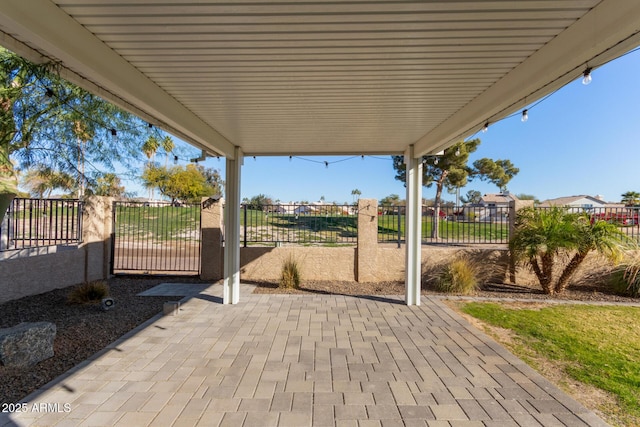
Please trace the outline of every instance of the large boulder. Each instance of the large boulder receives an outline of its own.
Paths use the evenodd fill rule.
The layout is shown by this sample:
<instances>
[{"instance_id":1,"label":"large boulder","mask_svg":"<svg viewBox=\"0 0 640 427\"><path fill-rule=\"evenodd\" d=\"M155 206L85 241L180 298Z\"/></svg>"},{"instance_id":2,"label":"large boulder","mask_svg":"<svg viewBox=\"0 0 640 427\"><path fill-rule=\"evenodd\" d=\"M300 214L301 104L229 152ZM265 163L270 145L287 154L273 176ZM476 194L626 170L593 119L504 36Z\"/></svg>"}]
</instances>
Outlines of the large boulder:
<instances>
[{"instance_id":1,"label":"large boulder","mask_svg":"<svg viewBox=\"0 0 640 427\"><path fill-rule=\"evenodd\" d=\"M53 345L56 333L56 328L55 324L48 322L38 322L34 323L22 323L16 326L10 328L0 329L0 364L7 366L16 366L20 367L31 366L54 355Z\"/></svg>"}]
</instances>

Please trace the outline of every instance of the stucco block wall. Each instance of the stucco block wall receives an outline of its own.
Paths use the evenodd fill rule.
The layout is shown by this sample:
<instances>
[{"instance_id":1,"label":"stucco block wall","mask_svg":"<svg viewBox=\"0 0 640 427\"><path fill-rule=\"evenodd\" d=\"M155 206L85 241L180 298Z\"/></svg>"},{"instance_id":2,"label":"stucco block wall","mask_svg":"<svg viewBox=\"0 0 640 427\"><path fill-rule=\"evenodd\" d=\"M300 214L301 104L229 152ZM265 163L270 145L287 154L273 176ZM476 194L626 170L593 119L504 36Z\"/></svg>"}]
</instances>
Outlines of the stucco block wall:
<instances>
[{"instance_id":1,"label":"stucco block wall","mask_svg":"<svg viewBox=\"0 0 640 427\"><path fill-rule=\"evenodd\" d=\"M291 255L300 263L302 280L332 280L355 281L355 247L304 247L296 246L294 247L249 247L240 249L240 264L241 280L277 282L280 278L283 262Z\"/></svg>"},{"instance_id":2,"label":"stucco block wall","mask_svg":"<svg viewBox=\"0 0 640 427\"><path fill-rule=\"evenodd\" d=\"M85 200L83 212L83 243L78 246L51 248L44 248L14 252L6 252L0 260L0 302L12 300L90 281L105 279L108 275L109 271L112 217L112 198L100 197L92 197ZM33 256L29 254L35 252L45 254Z\"/></svg>"},{"instance_id":3,"label":"stucco block wall","mask_svg":"<svg viewBox=\"0 0 640 427\"><path fill-rule=\"evenodd\" d=\"M62 288L80 283L84 280L84 269L85 259L83 251L74 248L67 250L62 250L51 254L11 259L0 261L0 303L46 292L55 289Z\"/></svg>"}]
</instances>

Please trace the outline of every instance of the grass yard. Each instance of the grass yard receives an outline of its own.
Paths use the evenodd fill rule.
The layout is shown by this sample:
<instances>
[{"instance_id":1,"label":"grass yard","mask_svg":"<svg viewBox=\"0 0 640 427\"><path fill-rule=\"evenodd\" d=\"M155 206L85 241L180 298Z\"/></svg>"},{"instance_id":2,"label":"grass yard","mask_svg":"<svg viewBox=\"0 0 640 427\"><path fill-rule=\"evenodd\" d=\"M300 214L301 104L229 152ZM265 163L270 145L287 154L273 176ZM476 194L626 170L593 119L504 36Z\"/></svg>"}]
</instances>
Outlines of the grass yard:
<instances>
[{"instance_id":1,"label":"grass yard","mask_svg":"<svg viewBox=\"0 0 640 427\"><path fill-rule=\"evenodd\" d=\"M138 237L158 242L173 240L199 240L200 205L184 207L174 207L168 206L118 206L114 231L117 236L131 236L134 231ZM195 229L197 233L193 234Z\"/></svg>"},{"instance_id":2,"label":"grass yard","mask_svg":"<svg viewBox=\"0 0 640 427\"><path fill-rule=\"evenodd\" d=\"M479 222L443 220L439 221L439 237L442 239L467 242L472 243L476 242L483 243L488 242L507 243L508 239L509 228L507 222ZM398 228L400 228L401 238L404 239L405 233L405 219L404 215L400 215L400 222L398 225L398 215L384 215L378 216L378 232L380 240L395 241L397 238ZM422 239L430 239L433 227L433 216L422 216Z\"/></svg>"},{"instance_id":3,"label":"grass yard","mask_svg":"<svg viewBox=\"0 0 640 427\"><path fill-rule=\"evenodd\" d=\"M516 306L474 302L460 305L460 310L492 326L511 330L514 335L513 342L505 343L517 355L539 371L542 364L551 363L560 367L569 378L598 388L614 396L616 404L611 406L601 402L595 409L601 412L608 422L617 425L640 426L640 307L563 305L542 307L522 305Z\"/></svg>"}]
</instances>

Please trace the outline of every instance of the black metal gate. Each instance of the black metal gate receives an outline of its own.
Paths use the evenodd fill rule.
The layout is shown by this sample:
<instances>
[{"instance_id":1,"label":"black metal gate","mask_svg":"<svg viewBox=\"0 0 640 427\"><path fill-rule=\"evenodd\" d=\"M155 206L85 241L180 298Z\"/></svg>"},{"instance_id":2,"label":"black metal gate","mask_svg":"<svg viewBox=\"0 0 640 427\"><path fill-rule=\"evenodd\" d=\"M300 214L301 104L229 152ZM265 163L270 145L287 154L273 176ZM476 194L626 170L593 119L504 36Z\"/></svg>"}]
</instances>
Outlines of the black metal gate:
<instances>
[{"instance_id":1,"label":"black metal gate","mask_svg":"<svg viewBox=\"0 0 640 427\"><path fill-rule=\"evenodd\" d=\"M200 274L201 225L201 207L199 203L174 205L162 202L140 202L117 201L113 205L112 251L111 274L165 274L169 273Z\"/></svg>"}]
</instances>

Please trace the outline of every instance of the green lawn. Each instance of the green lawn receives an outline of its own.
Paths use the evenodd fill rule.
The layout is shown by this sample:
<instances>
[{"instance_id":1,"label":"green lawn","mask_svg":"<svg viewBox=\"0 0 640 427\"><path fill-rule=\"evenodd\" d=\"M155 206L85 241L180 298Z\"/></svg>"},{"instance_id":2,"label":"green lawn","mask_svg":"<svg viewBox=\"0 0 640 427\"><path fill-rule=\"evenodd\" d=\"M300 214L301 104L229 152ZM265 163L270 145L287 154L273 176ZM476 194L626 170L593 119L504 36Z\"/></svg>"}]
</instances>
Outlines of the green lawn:
<instances>
[{"instance_id":1,"label":"green lawn","mask_svg":"<svg viewBox=\"0 0 640 427\"><path fill-rule=\"evenodd\" d=\"M607 421L628 425L640 425L640 307L565 305L531 309L515 308L492 303L469 303L462 305L462 311L491 325L512 330L516 336L516 344L510 347L518 356L529 362L540 358L559 363L570 378L596 387L612 394L617 400L621 413L610 413L617 408L598 408L613 417Z\"/></svg>"},{"instance_id":2,"label":"green lawn","mask_svg":"<svg viewBox=\"0 0 640 427\"><path fill-rule=\"evenodd\" d=\"M454 221L444 220L439 221L439 237L446 240L484 243L488 241L499 243L508 243L508 222L496 222L494 223L484 222ZM378 220L379 220L378 233L380 239L389 240L393 241L397 239L398 227L398 217L395 215L379 215ZM423 239L430 239L433 227L433 217L427 216L422 216L422 235ZM405 217L401 214L399 227L400 225L401 238L404 239L405 233Z\"/></svg>"},{"instance_id":3,"label":"green lawn","mask_svg":"<svg viewBox=\"0 0 640 427\"><path fill-rule=\"evenodd\" d=\"M118 206L114 231L118 237L123 236L133 237L132 232L137 237L154 241L177 240L190 240L199 239L200 206L196 205L187 207L181 207L163 206L159 207L149 206Z\"/></svg>"}]
</instances>

